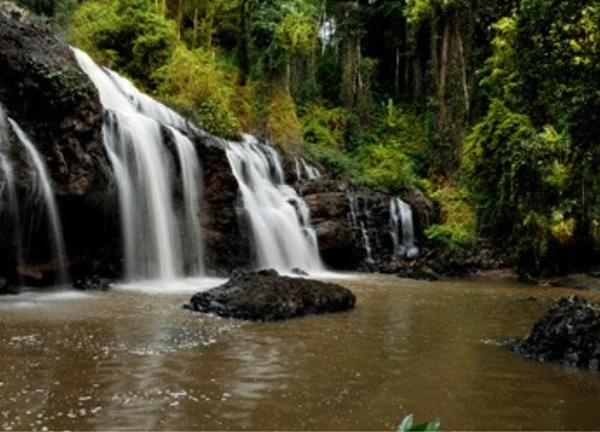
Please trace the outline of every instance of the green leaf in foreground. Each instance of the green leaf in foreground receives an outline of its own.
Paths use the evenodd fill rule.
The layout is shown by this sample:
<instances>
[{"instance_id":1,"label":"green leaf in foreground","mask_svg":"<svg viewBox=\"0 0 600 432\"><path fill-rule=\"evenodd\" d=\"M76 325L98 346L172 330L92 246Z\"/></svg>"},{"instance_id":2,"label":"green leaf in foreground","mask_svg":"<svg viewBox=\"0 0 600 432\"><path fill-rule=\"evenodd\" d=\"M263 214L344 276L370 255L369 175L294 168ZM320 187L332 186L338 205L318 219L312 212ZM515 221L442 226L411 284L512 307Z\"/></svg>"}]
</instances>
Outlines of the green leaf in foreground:
<instances>
[{"instance_id":1,"label":"green leaf in foreground","mask_svg":"<svg viewBox=\"0 0 600 432\"><path fill-rule=\"evenodd\" d=\"M422 423L413 427L413 415L411 414L406 416L398 427L396 432L418 432L416 431L425 432L435 432L439 430L441 424L439 419L435 419L434 421Z\"/></svg>"}]
</instances>

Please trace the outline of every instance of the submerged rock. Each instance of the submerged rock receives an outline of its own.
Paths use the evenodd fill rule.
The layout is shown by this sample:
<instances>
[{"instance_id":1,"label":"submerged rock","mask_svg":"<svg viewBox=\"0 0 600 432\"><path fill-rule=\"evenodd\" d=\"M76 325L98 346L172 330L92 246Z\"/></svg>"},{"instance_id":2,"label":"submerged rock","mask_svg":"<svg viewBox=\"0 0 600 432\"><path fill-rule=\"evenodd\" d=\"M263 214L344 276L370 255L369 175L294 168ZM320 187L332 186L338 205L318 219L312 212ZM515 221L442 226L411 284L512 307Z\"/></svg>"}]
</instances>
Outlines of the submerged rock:
<instances>
[{"instance_id":1,"label":"submerged rock","mask_svg":"<svg viewBox=\"0 0 600 432\"><path fill-rule=\"evenodd\" d=\"M298 268L293 268L291 271L291 273L296 275L303 276L309 276L309 273L302 269Z\"/></svg>"},{"instance_id":2,"label":"submerged rock","mask_svg":"<svg viewBox=\"0 0 600 432\"><path fill-rule=\"evenodd\" d=\"M583 290L588 291L600 291L600 281L589 276L582 274L577 274L561 278L550 282L550 285L554 287L560 287Z\"/></svg>"},{"instance_id":3,"label":"submerged rock","mask_svg":"<svg viewBox=\"0 0 600 432\"><path fill-rule=\"evenodd\" d=\"M278 321L308 315L338 312L353 308L356 301L354 294L348 289L332 284L313 280L280 276L275 271L263 271L234 277L224 284L216 288L194 295L186 307L195 311L207 313L213 313L220 316L255 321Z\"/></svg>"},{"instance_id":4,"label":"submerged rock","mask_svg":"<svg viewBox=\"0 0 600 432\"><path fill-rule=\"evenodd\" d=\"M77 279L73 284L73 288L83 291L106 291L110 289L110 281L107 279L101 278L97 276L93 276L88 278Z\"/></svg>"},{"instance_id":5,"label":"submerged rock","mask_svg":"<svg viewBox=\"0 0 600 432\"><path fill-rule=\"evenodd\" d=\"M529 357L542 361L556 362L579 367L597 370L600 363L600 305L591 302L579 296L558 299L540 320L534 324L532 331L524 340L516 342L512 345L512 350Z\"/></svg>"},{"instance_id":6,"label":"submerged rock","mask_svg":"<svg viewBox=\"0 0 600 432\"><path fill-rule=\"evenodd\" d=\"M0 277L0 296L5 295L15 295L19 293L19 289L11 283L8 279Z\"/></svg>"},{"instance_id":7,"label":"submerged rock","mask_svg":"<svg viewBox=\"0 0 600 432\"><path fill-rule=\"evenodd\" d=\"M432 268L425 264L418 264L416 265L409 265L399 268L398 271L397 276L401 278L420 280L423 280L432 282L440 280L440 277Z\"/></svg>"}]
</instances>

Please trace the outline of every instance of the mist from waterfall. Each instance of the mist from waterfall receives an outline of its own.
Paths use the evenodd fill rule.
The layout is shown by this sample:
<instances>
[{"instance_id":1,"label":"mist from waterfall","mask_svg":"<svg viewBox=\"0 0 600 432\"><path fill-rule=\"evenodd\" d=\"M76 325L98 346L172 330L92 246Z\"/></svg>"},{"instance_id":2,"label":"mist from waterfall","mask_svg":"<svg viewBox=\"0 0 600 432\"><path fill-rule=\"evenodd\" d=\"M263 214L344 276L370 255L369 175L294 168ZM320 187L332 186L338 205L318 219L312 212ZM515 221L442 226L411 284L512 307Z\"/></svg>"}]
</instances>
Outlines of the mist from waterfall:
<instances>
[{"instance_id":1,"label":"mist from waterfall","mask_svg":"<svg viewBox=\"0 0 600 432\"><path fill-rule=\"evenodd\" d=\"M75 55L80 66L96 86L105 111L104 142L113 170L119 197L124 246L126 276L128 280L151 279L170 280L187 274L200 275L204 272L202 238L199 215L201 199L201 171L197 153L191 141L175 128L188 131L193 127L178 114L141 92L130 82L116 73L96 65L86 53L74 48ZM182 227L178 222L172 193L177 172L181 173L181 187L183 194L185 216ZM176 157L171 156L166 140L169 135L174 142Z\"/></svg>"},{"instance_id":2,"label":"mist from waterfall","mask_svg":"<svg viewBox=\"0 0 600 432\"><path fill-rule=\"evenodd\" d=\"M418 256L419 250L415 245L415 241L412 211L409 205L399 198L395 198L390 201L390 232L393 242L393 257L398 258L405 257L410 258L414 258Z\"/></svg>"},{"instance_id":3,"label":"mist from waterfall","mask_svg":"<svg viewBox=\"0 0 600 432\"><path fill-rule=\"evenodd\" d=\"M256 139L247 135L242 143L226 142L228 158L240 188L244 209L250 223L254 251L256 255L256 265L260 268L273 268L279 271L286 272L296 268L311 272L323 271L323 267L319 253L316 234L311 225L308 208L305 201L289 186L285 184L282 165L278 153L271 147L258 143Z\"/></svg>"}]
</instances>

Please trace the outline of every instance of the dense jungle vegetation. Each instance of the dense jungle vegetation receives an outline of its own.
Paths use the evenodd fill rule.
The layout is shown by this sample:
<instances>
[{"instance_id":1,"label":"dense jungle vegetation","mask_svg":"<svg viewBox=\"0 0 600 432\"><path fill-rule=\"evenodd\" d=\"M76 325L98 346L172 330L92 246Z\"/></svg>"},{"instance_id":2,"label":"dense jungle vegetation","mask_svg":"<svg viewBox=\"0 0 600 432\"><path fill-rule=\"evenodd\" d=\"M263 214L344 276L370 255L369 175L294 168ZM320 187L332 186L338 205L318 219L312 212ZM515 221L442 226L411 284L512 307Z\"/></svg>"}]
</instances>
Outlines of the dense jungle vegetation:
<instances>
[{"instance_id":1,"label":"dense jungle vegetation","mask_svg":"<svg viewBox=\"0 0 600 432\"><path fill-rule=\"evenodd\" d=\"M441 204L443 221L427 230L432 241L449 248L468 250L480 238L503 248L518 259L519 266L534 273L551 272L589 263L600 240L600 0L83 0L22 0L31 10L46 17L57 32L92 55L99 62L131 78L139 87L198 122L211 132L230 137L247 130L268 140L288 154L303 154L335 174L366 186L394 191L417 187Z\"/></svg>"}]
</instances>

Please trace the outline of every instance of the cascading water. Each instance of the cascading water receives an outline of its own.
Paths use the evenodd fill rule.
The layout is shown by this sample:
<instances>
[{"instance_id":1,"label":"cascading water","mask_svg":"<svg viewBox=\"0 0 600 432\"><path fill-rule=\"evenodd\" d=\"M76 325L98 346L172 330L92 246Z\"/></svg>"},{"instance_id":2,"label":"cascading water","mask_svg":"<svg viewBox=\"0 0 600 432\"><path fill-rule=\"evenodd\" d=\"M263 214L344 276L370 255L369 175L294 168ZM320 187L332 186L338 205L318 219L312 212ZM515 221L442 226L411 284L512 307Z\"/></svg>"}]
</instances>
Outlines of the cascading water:
<instances>
[{"instance_id":1,"label":"cascading water","mask_svg":"<svg viewBox=\"0 0 600 432\"><path fill-rule=\"evenodd\" d=\"M97 66L88 55L77 49L73 49L80 67L85 71L97 88L105 111L104 142L113 170L119 194L127 279L173 279L183 274L183 263L187 264L188 272L198 275L203 272L202 239L199 217L201 171L196 152L192 142L174 127L187 130L193 127L178 114L140 92L132 83L114 72ZM172 160L165 142L165 132L170 134L174 141L181 173L185 213L185 229L180 230L172 197L173 173L176 162Z\"/></svg>"},{"instance_id":2,"label":"cascading water","mask_svg":"<svg viewBox=\"0 0 600 432\"><path fill-rule=\"evenodd\" d=\"M294 158L294 164L296 179L298 181L305 181L303 180L312 181L318 179L321 175L318 169L313 166L309 164L302 158Z\"/></svg>"},{"instance_id":3,"label":"cascading water","mask_svg":"<svg viewBox=\"0 0 600 432\"><path fill-rule=\"evenodd\" d=\"M280 271L288 271L294 268L299 268L309 271L321 271L323 267L320 258L316 236L311 224L307 205L298 195L294 189L284 183L283 170L279 156L275 150L259 143L251 137L246 136L243 143L226 143L228 158L240 188L244 207L250 222L258 268L274 268Z\"/></svg>"},{"instance_id":4,"label":"cascading water","mask_svg":"<svg viewBox=\"0 0 600 432\"><path fill-rule=\"evenodd\" d=\"M415 246L414 239L414 230L412 212L410 206L399 198L395 198L390 201L390 232L393 242L393 254L394 258L406 257L411 258L415 258L419 253L419 249ZM400 228L402 236L400 238Z\"/></svg>"},{"instance_id":5,"label":"cascading water","mask_svg":"<svg viewBox=\"0 0 600 432\"><path fill-rule=\"evenodd\" d=\"M13 226L12 232L13 240L16 250L16 260L18 264L24 263L23 248L23 241L21 231L21 219L13 168L9 161L8 157L2 152L7 150L9 141L7 126L4 116L0 112L0 201L4 193L6 193L6 200L8 203L8 214ZM2 110L0 105L0 111Z\"/></svg>"},{"instance_id":6,"label":"cascading water","mask_svg":"<svg viewBox=\"0 0 600 432\"><path fill-rule=\"evenodd\" d=\"M171 127L170 130L173 135L179 158L183 188L183 193L185 198L185 231L187 234L184 238L184 256L187 260L186 263L192 274L203 274L204 270L202 242L197 240L202 238L201 225L198 210L200 207L199 194L202 189L202 175L197 152L192 142L185 136L177 130Z\"/></svg>"},{"instance_id":7,"label":"cascading water","mask_svg":"<svg viewBox=\"0 0 600 432\"><path fill-rule=\"evenodd\" d=\"M357 198L351 194L348 195L349 209L350 207L349 219L350 225L354 228L360 228L363 242L363 246L365 253L365 261L368 263L373 263L371 241L369 237L368 227L370 226L371 222L370 218L371 216L366 203L364 205L364 211L361 212L359 206Z\"/></svg>"},{"instance_id":8,"label":"cascading water","mask_svg":"<svg viewBox=\"0 0 600 432\"><path fill-rule=\"evenodd\" d=\"M34 181L34 193L39 195L43 202L49 225L49 235L58 269L58 282L68 282L68 276L66 258L66 251L60 217L49 176L44 162L37 149L17 123L6 115L2 106L0 104L0 139L2 143L0 150L7 150L9 142L9 124L12 131L25 150L30 170L29 174ZM9 210L12 216L15 227L17 262L23 265L23 249L20 228L20 214L13 169L7 153L1 152L0 157L0 169L3 174L8 194Z\"/></svg>"}]
</instances>

